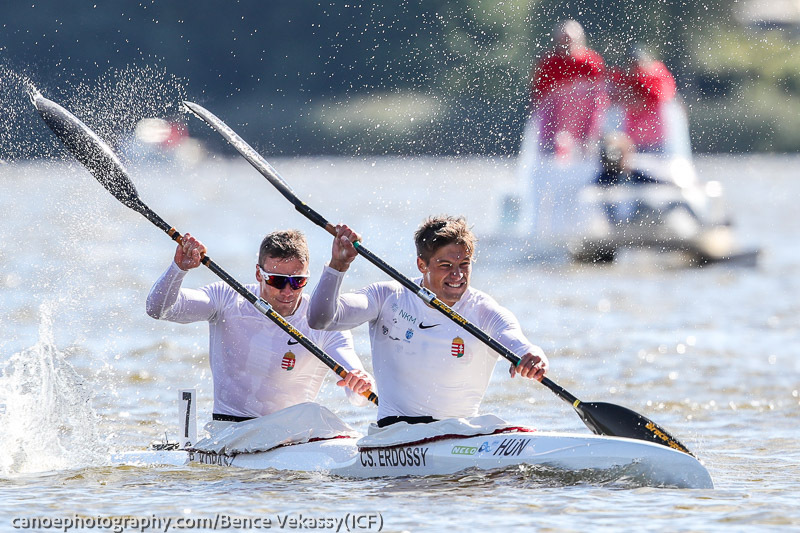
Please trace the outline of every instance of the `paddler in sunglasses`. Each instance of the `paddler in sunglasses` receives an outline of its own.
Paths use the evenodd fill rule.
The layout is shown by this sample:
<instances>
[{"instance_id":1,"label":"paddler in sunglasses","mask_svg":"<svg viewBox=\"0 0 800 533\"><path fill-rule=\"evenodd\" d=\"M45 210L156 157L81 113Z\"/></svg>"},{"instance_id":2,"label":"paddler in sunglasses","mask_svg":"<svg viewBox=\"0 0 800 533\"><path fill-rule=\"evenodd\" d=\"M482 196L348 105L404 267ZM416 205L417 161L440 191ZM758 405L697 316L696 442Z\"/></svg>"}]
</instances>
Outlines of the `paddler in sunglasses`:
<instances>
[{"instance_id":1,"label":"paddler in sunglasses","mask_svg":"<svg viewBox=\"0 0 800 533\"><path fill-rule=\"evenodd\" d=\"M213 420L238 422L271 414L287 407L305 402L313 402L330 370L295 340L256 309L227 284L222 281L196 289L180 288L186 273L200 265L207 248L202 243L187 233L175 251L174 260L153 286L147 298L147 312L151 317L181 323L208 321L210 334L209 356L214 388ZM245 285L247 289L267 302L295 328L348 370L348 375L337 383L345 388L350 403L362 406L368 402L360 393L373 387L372 378L365 371L354 350L352 337L349 332L327 332L312 330L307 323L308 296L302 293L308 280L309 254L305 235L295 230L270 232L262 241L255 270L256 284Z\"/></svg>"},{"instance_id":2,"label":"paddler in sunglasses","mask_svg":"<svg viewBox=\"0 0 800 533\"><path fill-rule=\"evenodd\" d=\"M450 418L476 417L499 355L396 281L377 282L352 293L340 294L340 287L345 273L357 254L353 243L361 238L347 226L338 226L331 257L310 300L308 321L311 327L332 330L347 330L369 322L373 367L380 396L377 426L384 427L397 422L424 423ZM457 313L487 333L521 358L520 365L510 368L510 376L541 380L547 371L548 361L541 348L527 341L515 316L486 294L469 286L476 239L463 218L444 216L428 218L415 233L417 266L422 276L414 281L432 292Z\"/></svg>"}]
</instances>

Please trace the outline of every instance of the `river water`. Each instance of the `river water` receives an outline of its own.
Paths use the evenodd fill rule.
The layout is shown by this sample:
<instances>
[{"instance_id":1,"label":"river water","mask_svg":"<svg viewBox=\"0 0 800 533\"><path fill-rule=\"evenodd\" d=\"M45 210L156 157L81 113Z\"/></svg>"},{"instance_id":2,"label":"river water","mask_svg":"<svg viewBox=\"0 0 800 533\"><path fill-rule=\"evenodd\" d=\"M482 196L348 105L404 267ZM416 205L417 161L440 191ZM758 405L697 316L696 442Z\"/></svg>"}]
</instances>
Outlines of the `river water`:
<instances>
[{"instance_id":1,"label":"river water","mask_svg":"<svg viewBox=\"0 0 800 533\"><path fill-rule=\"evenodd\" d=\"M683 268L670 257L632 252L608 268L522 260L501 246L479 254L472 282L516 313L529 337L551 356L550 377L585 401L605 401L626 405L670 429L705 463L715 481L715 490L681 490L637 487L600 479L575 479L523 469L422 479L344 480L321 474L238 471L214 467L116 467L110 465L110 452L136 449L175 432L178 388L198 389L200 424L211 416L211 385L207 357L207 327L154 321L145 315L144 302L150 286L171 260L174 244L144 218L119 204L78 163L34 162L0 165L0 404L5 404L0 437L0 531L20 530L21 520L45 517L53 530L56 519L95 519L97 529L123 517L152 520L152 532L166 517L184 517L199 531L206 517L271 518L274 530L287 518L332 518L377 512L384 531L415 531L529 528L545 531L628 530L758 531L800 526L800 447L797 428L800 421L800 254L796 200L800 195L798 156L706 156L696 161L702 178L722 181L739 240L763 248L758 267ZM492 235L501 191L513 185L513 158L398 158L282 158L271 161L304 200L332 221L344 221L361 231L370 250L410 276L415 274L411 234L424 216L437 213L466 214L479 236ZM192 170L165 165L130 169L142 199L169 223L204 240L213 259L241 282L251 282L257 247L264 232L295 226L309 235L313 275L319 273L331 243L328 235L301 216L258 174L241 159L215 158ZM572 410L541 385L508 379L505 364L499 363L481 410L520 424L544 429L589 433ZM330 376L318 400L361 429L376 416L372 407L351 408ZM357 261L345 281L347 289L385 277L367 261ZM187 277L186 285L198 286L215 280L211 272L198 268ZM369 367L366 328L355 330L357 348Z\"/></svg>"}]
</instances>

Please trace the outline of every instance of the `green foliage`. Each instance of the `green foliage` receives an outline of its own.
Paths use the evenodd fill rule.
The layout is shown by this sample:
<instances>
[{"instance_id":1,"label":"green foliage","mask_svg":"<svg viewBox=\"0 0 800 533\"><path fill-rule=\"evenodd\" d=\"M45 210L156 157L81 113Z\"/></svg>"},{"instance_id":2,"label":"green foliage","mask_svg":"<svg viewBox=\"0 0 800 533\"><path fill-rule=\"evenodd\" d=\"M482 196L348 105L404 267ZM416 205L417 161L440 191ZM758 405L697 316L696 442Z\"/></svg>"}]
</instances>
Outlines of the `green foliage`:
<instances>
[{"instance_id":1,"label":"green foliage","mask_svg":"<svg viewBox=\"0 0 800 533\"><path fill-rule=\"evenodd\" d=\"M749 151L796 151L800 146L800 128L796 123L800 113L800 41L783 31L778 30L750 32L737 28L716 28L709 33L692 36L696 73L703 104L693 108L693 124L699 147L704 150L713 150L717 146L726 150ZM709 131L717 131L720 135L704 136Z\"/></svg>"},{"instance_id":2,"label":"green foliage","mask_svg":"<svg viewBox=\"0 0 800 533\"><path fill-rule=\"evenodd\" d=\"M800 104L800 41L788 31L753 32L739 25L732 17L735 0L402 0L390 2L256 0L172 2L71 2L68 10L57 0L31 3L13 2L6 6L0 28L0 69L30 79L51 97L67 102L82 102L90 118L114 117L109 125L125 130L140 113L175 115L178 95L206 104L264 150L275 153L514 153L523 127L531 65L549 49L552 28L560 19L575 18L585 26L590 45L602 53L609 65L621 62L632 43L645 43L662 58L675 75L680 90L689 105L695 147L703 151L800 150L800 133L795 125ZM21 88L5 74L0 96L0 115L20 120ZM164 72L164 83L133 84L130 90L108 81L119 78L113 72L137 72ZM15 139L13 128L0 135L2 160L12 154L35 155L36 144ZM197 134L210 136L206 130L189 122ZM19 135L33 136L26 126Z\"/></svg>"}]
</instances>

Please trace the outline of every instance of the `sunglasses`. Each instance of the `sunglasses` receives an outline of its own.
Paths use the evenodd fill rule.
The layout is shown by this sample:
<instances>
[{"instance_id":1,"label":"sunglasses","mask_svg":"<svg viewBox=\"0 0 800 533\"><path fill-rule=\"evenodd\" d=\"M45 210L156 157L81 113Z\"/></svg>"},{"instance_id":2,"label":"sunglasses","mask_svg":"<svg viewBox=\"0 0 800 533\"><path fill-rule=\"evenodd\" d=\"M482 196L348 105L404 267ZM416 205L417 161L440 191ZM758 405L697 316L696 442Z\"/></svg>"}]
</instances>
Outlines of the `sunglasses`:
<instances>
[{"instance_id":1,"label":"sunglasses","mask_svg":"<svg viewBox=\"0 0 800 533\"><path fill-rule=\"evenodd\" d=\"M298 290L302 288L307 284L309 277L308 275L294 275L272 274L265 272L259 264L258 268L266 284L275 288L280 291L286 286L287 282L293 290Z\"/></svg>"}]
</instances>

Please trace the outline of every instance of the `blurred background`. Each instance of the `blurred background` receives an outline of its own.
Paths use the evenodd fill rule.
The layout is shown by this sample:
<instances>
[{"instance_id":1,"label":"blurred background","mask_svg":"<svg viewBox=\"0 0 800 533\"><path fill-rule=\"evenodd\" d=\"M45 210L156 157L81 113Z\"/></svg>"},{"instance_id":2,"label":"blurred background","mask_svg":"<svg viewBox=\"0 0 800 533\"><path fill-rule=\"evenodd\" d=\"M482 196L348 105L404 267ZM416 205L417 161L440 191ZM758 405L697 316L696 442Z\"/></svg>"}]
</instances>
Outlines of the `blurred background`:
<instances>
[{"instance_id":1,"label":"blurred background","mask_svg":"<svg viewBox=\"0 0 800 533\"><path fill-rule=\"evenodd\" d=\"M646 44L674 74L688 110L693 145L696 152L796 152L800 147L800 3L796 0L507 0L441 0L386 2L333 1L136 1L102 2L3 2L0 26L0 97L0 160L41 156L41 142L53 142L19 88L29 82L69 108L92 110L83 120L112 139L130 133L140 119L152 116L169 119L180 117L179 100L186 98L208 106L260 150L273 155L341 154L516 154L524 124L531 65L549 48L553 26L560 20L572 17L584 25L590 46L602 54L608 65L618 64L631 44ZM192 132L220 151L228 150L200 121L187 122Z\"/></svg>"}]
</instances>

